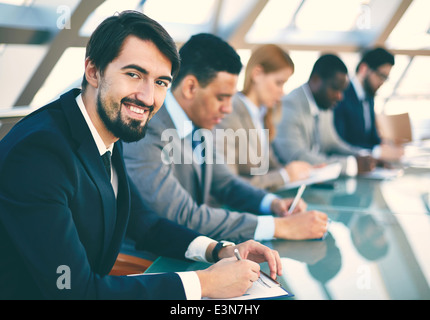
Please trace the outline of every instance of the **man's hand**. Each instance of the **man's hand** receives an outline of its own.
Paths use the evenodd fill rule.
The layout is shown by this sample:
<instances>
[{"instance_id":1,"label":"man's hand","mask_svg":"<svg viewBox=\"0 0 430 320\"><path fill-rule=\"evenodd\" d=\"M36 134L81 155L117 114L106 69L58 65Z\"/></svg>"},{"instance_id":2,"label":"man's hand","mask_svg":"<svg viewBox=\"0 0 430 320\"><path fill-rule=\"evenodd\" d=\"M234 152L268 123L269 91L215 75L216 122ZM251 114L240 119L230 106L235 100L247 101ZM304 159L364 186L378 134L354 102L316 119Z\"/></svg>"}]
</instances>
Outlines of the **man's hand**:
<instances>
[{"instance_id":1,"label":"man's hand","mask_svg":"<svg viewBox=\"0 0 430 320\"><path fill-rule=\"evenodd\" d=\"M319 211L312 211L302 212L285 217L279 217L275 218L275 238L282 239L297 240L318 239L323 237L328 228L328 218L326 214Z\"/></svg>"},{"instance_id":2,"label":"man's hand","mask_svg":"<svg viewBox=\"0 0 430 320\"><path fill-rule=\"evenodd\" d=\"M277 198L272 201L270 209L276 215L282 217L282 216L286 216L288 215L288 211L294 199L293 198L289 198L281 199ZM305 211L307 207L307 205L301 198L300 200L293 212L292 211L293 214Z\"/></svg>"},{"instance_id":3,"label":"man's hand","mask_svg":"<svg viewBox=\"0 0 430 320\"><path fill-rule=\"evenodd\" d=\"M287 171L290 181L291 182L292 182L309 178L311 170L314 169L312 165L306 162L302 161L295 161L291 162L285 166L285 170Z\"/></svg>"},{"instance_id":4,"label":"man's hand","mask_svg":"<svg viewBox=\"0 0 430 320\"><path fill-rule=\"evenodd\" d=\"M379 159L381 160L390 162L391 161L399 161L404 155L404 148L402 145L398 145L389 143L384 143L380 145L380 149L381 151Z\"/></svg>"},{"instance_id":5,"label":"man's hand","mask_svg":"<svg viewBox=\"0 0 430 320\"><path fill-rule=\"evenodd\" d=\"M239 261L235 257L231 258L223 259L204 270L200 270L196 272L199 278L202 292L202 297L217 298L229 298L241 296L251 287L252 283L258 280L260 268L259 264L245 259Z\"/></svg>"},{"instance_id":6,"label":"man's hand","mask_svg":"<svg viewBox=\"0 0 430 320\"><path fill-rule=\"evenodd\" d=\"M253 282L257 280L260 275L260 267L258 263L267 262L269 266L271 278L276 279L276 275L282 275L282 266L278 252L267 247L255 241L251 240L235 246L231 246L221 249L219 253L220 261L205 270L196 271L199 277L202 290L202 296L214 298L229 298L243 295ZM242 260L239 261L234 255L234 248L239 250Z\"/></svg>"},{"instance_id":7,"label":"man's hand","mask_svg":"<svg viewBox=\"0 0 430 320\"><path fill-rule=\"evenodd\" d=\"M243 259L251 260L258 263L267 262L270 270L270 276L275 280L277 275L282 275L282 266L279 254L276 250L273 250L265 246L260 243L253 240L250 240L243 243L239 244L235 246L226 247L221 250L219 254L220 258L226 258L234 256L234 249L238 249L240 254Z\"/></svg>"},{"instance_id":8,"label":"man's hand","mask_svg":"<svg viewBox=\"0 0 430 320\"><path fill-rule=\"evenodd\" d=\"M358 169L358 174L361 174L370 172L375 169L376 165L376 161L372 156L368 155L358 155L356 157Z\"/></svg>"}]
</instances>

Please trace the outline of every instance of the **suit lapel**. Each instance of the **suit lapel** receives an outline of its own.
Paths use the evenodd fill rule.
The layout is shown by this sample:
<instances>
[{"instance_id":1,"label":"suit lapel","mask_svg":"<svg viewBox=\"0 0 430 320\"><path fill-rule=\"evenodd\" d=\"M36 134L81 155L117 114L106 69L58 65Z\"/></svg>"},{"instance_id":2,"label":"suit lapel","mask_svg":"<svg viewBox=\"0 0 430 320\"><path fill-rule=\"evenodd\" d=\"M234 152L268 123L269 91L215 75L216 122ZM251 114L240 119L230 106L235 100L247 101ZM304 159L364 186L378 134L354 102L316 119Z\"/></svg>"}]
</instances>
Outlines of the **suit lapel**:
<instances>
[{"instance_id":1,"label":"suit lapel","mask_svg":"<svg viewBox=\"0 0 430 320\"><path fill-rule=\"evenodd\" d=\"M130 191L128 179L122 154L122 143L118 141L115 145L112 157L112 162L118 177L118 193L115 206L116 210L115 220L110 222L114 222L113 227L113 231L111 228L111 240L108 244L106 254L104 259L105 273L108 273L111 269L115 261L125 235L126 229L128 223L130 208Z\"/></svg>"},{"instance_id":2,"label":"suit lapel","mask_svg":"<svg viewBox=\"0 0 430 320\"><path fill-rule=\"evenodd\" d=\"M206 129L204 130L207 134L203 143L205 150L206 155L204 163L200 165L199 163L194 163L194 167L197 173L200 178L199 181L201 196L201 203L205 203L205 202L208 197L210 191L210 187L212 178L213 163L215 160L213 143L214 143L213 135L213 131L210 131Z\"/></svg>"},{"instance_id":3,"label":"suit lapel","mask_svg":"<svg viewBox=\"0 0 430 320\"><path fill-rule=\"evenodd\" d=\"M116 223L116 214L117 208L115 196L113 189L109 181L101 159L100 155L93 138L85 120L76 103L75 98L79 93L79 90L71 90L60 98L62 106L67 118L71 132L76 144L76 152L88 175L94 183L98 190L100 195L100 200L103 206L104 233L103 238L103 256L105 259L100 260L100 267L104 265L109 248L111 244ZM114 147L115 152L113 158L115 167L118 162L118 150ZM121 181L123 173L118 175ZM119 170L121 173L121 165Z\"/></svg>"},{"instance_id":4,"label":"suit lapel","mask_svg":"<svg viewBox=\"0 0 430 320\"><path fill-rule=\"evenodd\" d=\"M114 192L105 172L100 164L101 160L97 148L94 151L93 140L88 139L84 142L83 142L78 150L78 155L89 175L99 191L101 201L103 205L104 231L104 247L103 252L106 253L112 237L112 234L116 219L116 202Z\"/></svg>"},{"instance_id":5,"label":"suit lapel","mask_svg":"<svg viewBox=\"0 0 430 320\"><path fill-rule=\"evenodd\" d=\"M297 111L301 112L304 125L303 128L305 131L308 147L310 149L312 149L314 137L314 130L318 130L320 134L322 132L316 128L314 120L314 116L312 114L311 110L311 106L306 94L303 86L302 86L295 90L297 90L298 91L294 91L298 96L298 101L300 101L300 105L306 105L306 108L301 109L303 110L299 110Z\"/></svg>"},{"instance_id":6,"label":"suit lapel","mask_svg":"<svg viewBox=\"0 0 430 320\"><path fill-rule=\"evenodd\" d=\"M178 134L176 133L173 140L175 151L176 152L180 151L182 164L187 166L191 166L193 172L189 178L194 180L194 185L199 186L197 193L196 198L202 201L206 198L210 185L212 174L211 169L212 171L211 165L206 163L205 175L204 180L204 185L202 185L202 171L199 163L196 163L193 159L192 139L192 135L190 134L187 136L180 139ZM156 115L159 119L164 125L165 129L177 129L174 124L166 107L163 106Z\"/></svg>"},{"instance_id":7,"label":"suit lapel","mask_svg":"<svg viewBox=\"0 0 430 320\"><path fill-rule=\"evenodd\" d=\"M249 150L248 154L254 153L253 154L262 156L262 148L263 144L262 143L260 134L257 134L257 140L251 139L250 130L256 130L254 123L250 114L246 106L242 100L238 98L238 103L235 107L235 112L237 109L238 119L242 124L239 128L244 128L247 132L247 142ZM236 148L236 152L241 152L240 148ZM247 160L250 161L250 159Z\"/></svg>"},{"instance_id":8,"label":"suit lapel","mask_svg":"<svg viewBox=\"0 0 430 320\"><path fill-rule=\"evenodd\" d=\"M235 106L235 112L237 112L239 117L238 116L239 121L243 122L243 128L255 129L255 127L250 114L249 114L248 110L243 101L239 98L237 98L237 103Z\"/></svg>"},{"instance_id":9,"label":"suit lapel","mask_svg":"<svg viewBox=\"0 0 430 320\"><path fill-rule=\"evenodd\" d=\"M352 82L349 86L347 93L348 93L352 96L354 101L352 105L357 107L353 108L352 112L354 115L354 120L356 121L355 126L355 128L361 128L362 131L357 134L363 135L366 134L365 129L364 110L363 101L359 99L355 90L352 84Z\"/></svg>"}]
</instances>

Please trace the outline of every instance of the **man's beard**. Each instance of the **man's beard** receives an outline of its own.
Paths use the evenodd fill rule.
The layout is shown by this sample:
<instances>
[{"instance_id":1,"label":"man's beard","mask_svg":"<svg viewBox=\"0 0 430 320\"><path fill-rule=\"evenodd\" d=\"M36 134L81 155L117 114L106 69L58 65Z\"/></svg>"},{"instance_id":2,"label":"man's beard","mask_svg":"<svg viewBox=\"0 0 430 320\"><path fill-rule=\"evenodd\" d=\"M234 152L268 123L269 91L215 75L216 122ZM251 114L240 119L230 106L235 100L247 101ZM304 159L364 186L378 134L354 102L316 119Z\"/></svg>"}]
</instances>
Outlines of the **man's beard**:
<instances>
[{"instance_id":1,"label":"man's beard","mask_svg":"<svg viewBox=\"0 0 430 320\"><path fill-rule=\"evenodd\" d=\"M374 98L376 94L376 92L372 87L369 80L368 76L364 78L363 84L363 88L366 94L366 96L370 98Z\"/></svg>"},{"instance_id":2,"label":"man's beard","mask_svg":"<svg viewBox=\"0 0 430 320\"><path fill-rule=\"evenodd\" d=\"M148 122L152 115L154 110L153 106L143 106L141 102L130 98L123 98L118 106L117 102L110 105L105 101L103 101L100 92L99 93L97 99L97 108L100 117L107 129L116 137L126 142L135 142L141 140L146 134ZM121 107L125 101L139 106L149 108L149 115L144 124L142 121L131 119L125 122L121 117Z\"/></svg>"}]
</instances>

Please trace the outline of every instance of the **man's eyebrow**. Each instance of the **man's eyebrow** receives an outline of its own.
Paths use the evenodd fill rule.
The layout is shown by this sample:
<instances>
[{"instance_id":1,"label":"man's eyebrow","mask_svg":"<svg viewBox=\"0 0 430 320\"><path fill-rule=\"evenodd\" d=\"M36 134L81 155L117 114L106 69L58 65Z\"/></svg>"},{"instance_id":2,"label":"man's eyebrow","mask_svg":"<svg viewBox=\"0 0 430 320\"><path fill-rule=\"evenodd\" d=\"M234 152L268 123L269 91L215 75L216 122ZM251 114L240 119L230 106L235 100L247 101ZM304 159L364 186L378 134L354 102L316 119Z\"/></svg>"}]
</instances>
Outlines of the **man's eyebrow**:
<instances>
[{"instance_id":1,"label":"man's eyebrow","mask_svg":"<svg viewBox=\"0 0 430 320\"><path fill-rule=\"evenodd\" d=\"M232 94L218 94L218 97L221 98L229 98L233 96Z\"/></svg>"},{"instance_id":2,"label":"man's eyebrow","mask_svg":"<svg viewBox=\"0 0 430 320\"><path fill-rule=\"evenodd\" d=\"M121 68L123 70L130 69L134 69L145 75L149 74L149 72L145 69L139 66L140 65L133 64L129 64L131 65L127 65ZM166 81L172 82L172 77L170 76L160 76L159 79L168 80Z\"/></svg>"}]
</instances>

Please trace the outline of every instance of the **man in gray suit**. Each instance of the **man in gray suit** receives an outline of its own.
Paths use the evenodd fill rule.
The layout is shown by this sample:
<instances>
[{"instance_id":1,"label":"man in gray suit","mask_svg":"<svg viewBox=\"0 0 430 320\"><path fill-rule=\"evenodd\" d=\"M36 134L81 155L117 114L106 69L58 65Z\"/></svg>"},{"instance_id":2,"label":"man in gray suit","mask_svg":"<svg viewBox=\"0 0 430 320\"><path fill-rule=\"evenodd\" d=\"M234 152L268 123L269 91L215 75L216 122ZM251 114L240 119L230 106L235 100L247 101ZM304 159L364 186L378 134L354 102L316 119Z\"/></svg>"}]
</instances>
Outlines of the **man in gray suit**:
<instances>
[{"instance_id":1,"label":"man in gray suit","mask_svg":"<svg viewBox=\"0 0 430 320\"><path fill-rule=\"evenodd\" d=\"M148 125L146 138L136 143L124 144L124 156L127 168L143 197L158 214L216 239L228 239L234 241L253 239L259 240L276 238L293 239L305 239L320 238L327 230L327 215L317 211L305 211L306 205L303 200L293 214L286 214L293 199L281 199L263 190L254 187L240 179L230 172L227 166L219 161L223 157L217 157L213 151L212 138L212 130L232 108L231 100L236 90L238 75L242 67L239 57L232 47L218 37L208 34L200 34L192 37L180 50L181 67L164 104ZM215 208L208 205L209 197L213 197L220 203L237 211L230 210L226 208ZM193 151L192 144L202 132L206 139Z\"/></svg>"},{"instance_id":2,"label":"man in gray suit","mask_svg":"<svg viewBox=\"0 0 430 320\"><path fill-rule=\"evenodd\" d=\"M287 163L297 159L317 165L336 161L342 163L342 173L349 176L354 176L359 173L370 171L375 166L375 161L370 155L370 151L347 144L338 135L334 127L332 110L343 97L343 93L349 83L347 68L340 58L332 54L327 54L320 57L315 63L308 82L297 88L282 99L282 118L278 125L277 134L273 142L273 146L275 153L282 162Z\"/></svg>"}]
</instances>

